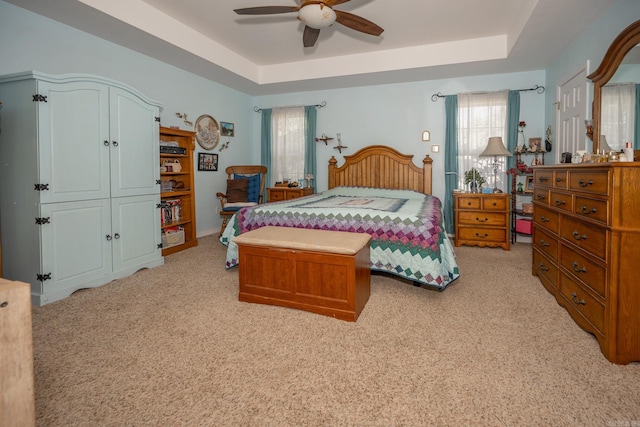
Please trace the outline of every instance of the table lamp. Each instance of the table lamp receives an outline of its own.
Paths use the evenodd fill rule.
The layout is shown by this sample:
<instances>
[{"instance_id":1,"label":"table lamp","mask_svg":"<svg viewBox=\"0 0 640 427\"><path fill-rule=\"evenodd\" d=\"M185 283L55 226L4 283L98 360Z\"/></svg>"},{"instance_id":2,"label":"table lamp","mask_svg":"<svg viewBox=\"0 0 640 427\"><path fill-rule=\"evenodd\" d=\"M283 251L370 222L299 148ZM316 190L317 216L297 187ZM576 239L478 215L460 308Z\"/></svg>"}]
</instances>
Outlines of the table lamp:
<instances>
[{"instance_id":1,"label":"table lamp","mask_svg":"<svg viewBox=\"0 0 640 427\"><path fill-rule=\"evenodd\" d=\"M478 156L483 157L493 157L493 161L490 163L493 167L494 175L494 184L493 193L501 193L503 191L497 188L497 174L500 163L498 160L498 156L512 156L512 153L505 148L501 137L490 137L487 146L483 152Z\"/></svg>"}]
</instances>

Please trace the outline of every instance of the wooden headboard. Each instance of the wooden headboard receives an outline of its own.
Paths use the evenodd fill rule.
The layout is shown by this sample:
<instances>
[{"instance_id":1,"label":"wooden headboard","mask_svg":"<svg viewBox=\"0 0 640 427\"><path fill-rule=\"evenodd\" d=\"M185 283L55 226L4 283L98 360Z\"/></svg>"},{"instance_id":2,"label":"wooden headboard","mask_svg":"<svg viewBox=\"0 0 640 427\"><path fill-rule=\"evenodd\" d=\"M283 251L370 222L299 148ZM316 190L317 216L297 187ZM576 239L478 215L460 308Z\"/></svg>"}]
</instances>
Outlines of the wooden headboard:
<instances>
[{"instance_id":1,"label":"wooden headboard","mask_svg":"<svg viewBox=\"0 0 640 427\"><path fill-rule=\"evenodd\" d=\"M432 160L429 155L424 156L422 169L413 164L413 155L405 155L390 147L379 145L373 145L362 149L350 156L344 156L345 164L337 168L337 161L333 155L329 162L328 188L331 189L338 186L353 186L392 189L407 189L416 191L426 194L431 194L432 188Z\"/></svg>"}]
</instances>

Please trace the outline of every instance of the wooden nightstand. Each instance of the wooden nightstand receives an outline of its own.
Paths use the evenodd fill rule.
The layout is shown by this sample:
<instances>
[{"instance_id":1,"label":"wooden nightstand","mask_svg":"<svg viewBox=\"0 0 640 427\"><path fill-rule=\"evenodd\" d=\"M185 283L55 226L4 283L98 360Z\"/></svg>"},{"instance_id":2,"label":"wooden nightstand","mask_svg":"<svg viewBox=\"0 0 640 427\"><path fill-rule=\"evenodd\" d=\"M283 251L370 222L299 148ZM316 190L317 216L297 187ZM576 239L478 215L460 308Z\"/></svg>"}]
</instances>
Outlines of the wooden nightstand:
<instances>
[{"instance_id":1,"label":"wooden nightstand","mask_svg":"<svg viewBox=\"0 0 640 427\"><path fill-rule=\"evenodd\" d=\"M314 188L312 187L301 188L293 187L272 187L268 189L268 201L270 202L288 200L294 199L314 194Z\"/></svg>"},{"instance_id":2,"label":"wooden nightstand","mask_svg":"<svg viewBox=\"0 0 640 427\"><path fill-rule=\"evenodd\" d=\"M457 247L462 245L486 247L501 247L505 250L510 250L509 225L510 201L512 195L505 193L488 194L476 193L454 193L455 231L454 245Z\"/></svg>"}]
</instances>

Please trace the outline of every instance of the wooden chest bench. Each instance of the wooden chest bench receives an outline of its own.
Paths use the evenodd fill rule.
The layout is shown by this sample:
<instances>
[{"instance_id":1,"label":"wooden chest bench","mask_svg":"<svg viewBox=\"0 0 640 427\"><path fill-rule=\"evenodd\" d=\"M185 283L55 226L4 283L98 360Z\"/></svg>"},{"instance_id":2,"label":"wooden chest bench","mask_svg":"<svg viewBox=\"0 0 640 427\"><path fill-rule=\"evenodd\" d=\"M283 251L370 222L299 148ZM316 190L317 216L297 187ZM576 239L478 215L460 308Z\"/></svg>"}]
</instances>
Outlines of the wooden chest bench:
<instances>
[{"instance_id":1,"label":"wooden chest bench","mask_svg":"<svg viewBox=\"0 0 640 427\"><path fill-rule=\"evenodd\" d=\"M284 306L355 322L370 297L370 238L369 234L281 227L263 227L238 236L233 240L239 245L239 301Z\"/></svg>"}]
</instances>

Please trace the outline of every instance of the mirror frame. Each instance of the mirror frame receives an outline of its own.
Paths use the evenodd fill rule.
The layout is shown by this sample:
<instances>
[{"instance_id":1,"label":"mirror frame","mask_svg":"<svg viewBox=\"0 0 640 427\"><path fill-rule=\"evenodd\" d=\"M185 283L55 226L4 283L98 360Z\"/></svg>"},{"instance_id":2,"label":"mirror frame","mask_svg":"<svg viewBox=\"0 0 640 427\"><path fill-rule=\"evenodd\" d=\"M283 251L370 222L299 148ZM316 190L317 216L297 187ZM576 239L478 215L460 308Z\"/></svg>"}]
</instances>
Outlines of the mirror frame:
<instances>
[{"instance_id":1,"label":"mirror frame","mask_svg":"<svg viewBox=\"0 0 640 427\"><path fill-rule=\"evenodd\" d=\"M601 124L601 92L602 88L613 76L622 62L626 54L638 44L640 43L640 19L630 25L621 32L611 44L606 53L599 67L587 77L594 83L594 94L592 108L593 134L593 152L597 153L599 149L599 145Z\"/></svg>"}]
</instances>

